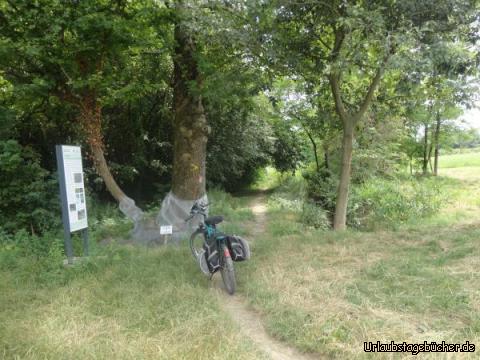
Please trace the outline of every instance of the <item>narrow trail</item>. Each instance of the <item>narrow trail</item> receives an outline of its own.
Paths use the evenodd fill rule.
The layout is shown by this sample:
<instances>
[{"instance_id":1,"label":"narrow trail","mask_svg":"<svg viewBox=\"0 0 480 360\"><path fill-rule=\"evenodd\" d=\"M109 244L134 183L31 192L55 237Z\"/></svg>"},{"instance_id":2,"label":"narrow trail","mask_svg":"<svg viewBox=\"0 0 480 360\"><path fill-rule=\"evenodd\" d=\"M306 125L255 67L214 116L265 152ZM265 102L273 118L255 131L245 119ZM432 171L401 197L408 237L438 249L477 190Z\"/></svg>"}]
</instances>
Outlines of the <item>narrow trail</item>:
<instances>
[{"instance_id":1,"label":"narrow trail","mask_svg":"<svg viewBox=\"0 0 480 360\"><path fill-rule=\"evenodd\" d=\"M266 331L260 315L249 308L245 299L239 293L232 296L228 295L223 288L222 278L218 275L212 279L212 289L216 294L223 309L239 327L244 335L251 339L258 347L262 351L273 360L308 360L319 359L319 356L315 357L301 353L294 348L271 337ZM255 216L255 224L250 241L255 242L254 238L261 234L265 231L266 215L266 195L259 195L254 197L250 205L251 209Z\"/></svg>"},{"instance_id":2,"label":"narrow trail","mask_svg":"<svg viewBox=\"0 0 480 360\"><path fill-rule=\"evenodd\" d=\"M251 236L251 241L254 241L256 236L260 235L265 232L266 226L266 213L267 209L266 204L267 199L265 195L261 194L254 197L251 203L250 202L250 207L255 217L253 230Z\"/></svg>"}]
</instances>

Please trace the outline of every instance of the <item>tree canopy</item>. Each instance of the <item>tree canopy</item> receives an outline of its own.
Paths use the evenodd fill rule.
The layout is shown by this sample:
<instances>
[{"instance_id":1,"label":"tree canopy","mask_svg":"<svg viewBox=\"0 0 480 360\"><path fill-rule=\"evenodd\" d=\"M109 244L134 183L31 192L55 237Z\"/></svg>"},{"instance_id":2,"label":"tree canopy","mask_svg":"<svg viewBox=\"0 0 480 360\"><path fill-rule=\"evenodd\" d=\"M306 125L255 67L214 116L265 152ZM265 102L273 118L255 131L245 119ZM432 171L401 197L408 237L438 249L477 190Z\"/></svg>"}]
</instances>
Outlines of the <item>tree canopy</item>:
<instances>
[{"instance_id":1,"label":"tree canopy","mask_svg":"<svg viewBox=\"0 0 480 360\"><path fill-rule=\"evenodd\" d=\"M478 144L476 133L462 128L453 121L477 101L479 54L479 3L473 0L411 1L295 1L291 0L257 1L46 1L8 1L0 3L0 142L29 163L32 170L47 177L55 172L54 145L60 143L85 144L89 157L86 165L90 192L97 199L108 200L107 189L133 219L143 214L132 199L141 205L157 201L172 187L174 194L188 198L199 197L206 187L220 186L234 192L251 184L261 168L271 164L281 172L307 171L306 178L336 188L334 201L328 203L335 229L346 228L350 181L361 182L368 176L390 174L405 166L436 174L439 151L464 144Z\"/></svg>"}]
</instances>

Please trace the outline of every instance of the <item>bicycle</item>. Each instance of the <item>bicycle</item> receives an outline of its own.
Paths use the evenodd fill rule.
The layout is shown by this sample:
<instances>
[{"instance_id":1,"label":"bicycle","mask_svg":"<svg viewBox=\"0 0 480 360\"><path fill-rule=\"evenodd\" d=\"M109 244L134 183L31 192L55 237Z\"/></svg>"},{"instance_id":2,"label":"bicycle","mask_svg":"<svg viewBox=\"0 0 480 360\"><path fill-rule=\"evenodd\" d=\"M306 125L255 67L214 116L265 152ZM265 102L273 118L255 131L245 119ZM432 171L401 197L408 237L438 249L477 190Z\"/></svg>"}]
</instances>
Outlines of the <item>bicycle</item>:
<instances>
[{"instance_id":1,"label":"bicycle","mask_svg":"<svg viewBox=\"0 0 480 360\"><path fill-rule=\"evenodd\" d=\"M190 211L190 216L185 221L189 221L197 215L202 215L203 219L196 230L190 235L190 247L193 257L199 264L202 271L212 277L214 273L220 270L223 282L227 291L230 295L234 295L236 288L236 281L234 267L232 258L227 241L227 235L218 231L216 226L223 221L223 216L217 216L207 217L206 212L208 204L203 204L195 202ZM195 241L199 235L203 235L203 239L201 247L196 246ZM204 255L208 254L208 258ZM218 258L218 262L214 261Z\"/></svg>"}]
</instances>

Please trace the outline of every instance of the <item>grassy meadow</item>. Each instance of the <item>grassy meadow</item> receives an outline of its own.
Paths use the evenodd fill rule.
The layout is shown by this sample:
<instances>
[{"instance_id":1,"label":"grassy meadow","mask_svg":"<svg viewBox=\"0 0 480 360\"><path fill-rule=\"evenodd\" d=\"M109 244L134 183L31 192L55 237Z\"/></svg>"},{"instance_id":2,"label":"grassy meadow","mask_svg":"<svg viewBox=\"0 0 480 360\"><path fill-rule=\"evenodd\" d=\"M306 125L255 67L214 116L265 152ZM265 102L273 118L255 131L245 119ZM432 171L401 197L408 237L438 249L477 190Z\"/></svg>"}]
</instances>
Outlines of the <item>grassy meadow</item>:
<instances>
[{"instance_id":1,"label":"grassy meadow","mask_svg":"<svg viewBox=\"0 0 480 360\"><path fill-rule=\"evenodd\" d=\"M305 230L298 221L298 214L294 211L271 206L268 216L267 230L256 243L254 261L245 270L241 289L254 309L262 313L267 327L272 335L306 352L311 352L334 358L370 358L371 354L363 353L363 341L403 341L412 342L435 341L480 343L480 276L477 270L480 263L480 249L478 242L480 233L480 153L451 155L440 158L441 176L437 180L448 194L446 204L437 215L421 220L414 219L393 230L332 232L326 231ZM375 354L375 358L391 358L391 354ZM456 354L455 358L468 358L469 354ZM421 356L425 358L439 358L436 354Z\"/></svg>"},{"instance_id":2,"label":"grassy meadow","mask_svg":"<svg viewBox=\"0 0 480 360\"><path fill-rule=\"evenodd\" d=\"M441 168L446 169L455 168L476 167L480 167L480 152L468 152L466 153L457 153L441 156L440 160L440 164Z\"/></svg>"},{"instance_id":3,"label":"grassy meadow","mask_svg":"<svg viewBox=\"0 0 480 360\"><path fill-rule=\"evenodd\" d=\"M198 269L187 246L151 248L134 246L125 239L130 226L116 211L109 211L106 216L91 232L91 258L70 268L63 268L61 240L56 238L58 249L43 256L22 256L21 251L11 244L0 248L0 359L241 359L262 359L266 357L240 334L235 324L221 310L210 282ZM212 209L236 221L226 221L226 230L244 234L243 221L253 220L252 212L242 201L215 190L211 195ZM81 240L76 238L77 254L81 251Z\"/></svg>"},{"instance_id":4,"label":"grassy meadow","mask_svg":"<svg viewBox=\"0 0 480 360\"><path fill-rule=\"evenodd\" d=\"M342 233L318 230L301 225L299 210L278 205L274 195L261 195L268 206L264 221L259 222L249 208L253 195L235 198L218 191L211 194L212 212L226 215L225 229L252 238L252 260L237 266L238 294L253 312L258 313L271 336L315 357L323 358L356 359L371 358L363 350L363 341L452 342L480 344L480 246L480 153L442 156L439 182L449 197L437 215L422 219L412 219L393 229L379 227L373 231L350 230ZM268 359L255 344L242 334L241 329L222 309L209 281L200 272L191 258L185 243L179 247L147 248L133 246L123 241L129 225L113 211L92 228L92 258L69 269L62 266L61 240L43 256L24 256L17 243L5 244L0 250L0 358L16 359ZM387 354L376 354L375 359L392 358ZM459 354L454 358L473 358L467 354ZM427 354L421 358L438 358Z\"/></svg>"}]
</instances>

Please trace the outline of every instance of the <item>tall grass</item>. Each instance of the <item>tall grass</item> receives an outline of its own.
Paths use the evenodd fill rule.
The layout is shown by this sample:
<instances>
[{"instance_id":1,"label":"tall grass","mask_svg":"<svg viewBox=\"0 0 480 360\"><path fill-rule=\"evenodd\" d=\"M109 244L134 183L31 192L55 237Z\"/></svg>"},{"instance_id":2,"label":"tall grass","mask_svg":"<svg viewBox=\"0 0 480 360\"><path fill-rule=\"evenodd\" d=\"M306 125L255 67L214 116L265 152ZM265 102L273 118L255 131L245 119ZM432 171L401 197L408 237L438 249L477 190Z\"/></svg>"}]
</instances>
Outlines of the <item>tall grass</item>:
<instances>
[{"instance_id":1,"label":"tall grass","mask_svg":"<svg viewBox=\"0 0 480 360\"><path fill-rule=\"evenodd\" d=\"M208 278L201 273L191 256L186 244L176 247L150 248L122 245L131 225L113 208L91 210L91 257L71 267L63 267L63 244L61 232L48 234L41 238L33 238L27 232L20 232L14 236L1 235L0 244L0 358L45 359L259 359L265 358L249 340L243 337L227 315L222 311ZM241 229L241 224L252 219L251 211L244 208L244 201L214 190L210 195L212 206L211 212L225 215L231 224Z\"/></svg>"},{"instance_id":2,"label":"tall grass","mask_svg":"<svg viewBox=\"0 0 480 360\"><path fill-rule=\"evenodd\" d=\"M103 252L106 258L87 261L78 266L52 273L49 280L40 282L37 277L25 278L19 283L18 271L1 271L0 283L0 358L95 359L127 359L138 358L147 359L210 358L251 359L262 355L255 351L250 342L242 338L228 317L221 311L214 294L208 290L208 280L201 274L185 248L148 249L115 246L110 247Z\"/></svg>"},{"instance_id":3,"label":"tall grass","mask_svg":"<svg viewBox=\"0 0 480 360\"><path fill-rule=\"evenodd\" d=\"M347 231L338 233L305 226L301 221L305 211L296 203L304 189L304 183L296 177L281 182L270 198L266 226L258 226L251 260L237 267L239 293L261 314L268 332L273 336L302 350L338 358L358 359L367 358L363 350L363 341L436 341L480 343L480 304L478 268L480 256L477 244L479 235L478 218L472 217L472 223L459 223L459 217L444 217L444 223L404 221L411 226L392 232L381 230L370 232ZM185 244L175 247L151 248L120 245L130 226L115 208L99 211L92 222L92 257L70 268L62 267L63 251L61 231L33 239L27 232L0 236L0 358L51 359L259 359L265 358L221 309L217 297L191 257ZM404 216L402 211L413 212L417 218L424 215L423 202L415 198L430 198L421 192L439 185L439 192L452 195L448 205L478 216L478 181L428 178L412 186L405 178L386 183L365 185L363 199L369 199L385 213L375 219L380 223L388 222L388 214ZM226 220L222 225L226 231L248 232L248 228L255 220L248 206L250 198L235 198L218 190L209 192L211 215L224 215ZM395 200L397 195L406 199Z\"/></svg>"},{"instance_id":4,"label":"tall grass","mask_svg":"<svg viewBox=\"0 0 480 360\"><path fill-rule=\"evenodd\" d=\"M269 334L302 350L341 359L370 359L363 351L363 341L402 342L444 341L461 343L480 341L480 318L477 313L480 299L477 289L480 284L480 277L475 275L480 255L476 240L480 235L477 216L475 225L462 224L452 217L443 226L433 225L428 221L394 231L357 232L349 231L343 232L321 231L298 227L298 219L289 208L269 207L267 231L256 243L255 255L246 269L246 277L239 290L245 293L252 306L263 315ZM467 197L471 185L454 180L429 178L423 180L422 187L434 182L448 192L454 188ZM423 358L436 359L438 354L423 354ZM387 193L394 191L390 188L381 192L388 199ZM378 354L381 359L391 357Z\"/></svg>"},{"instance_id":5,"label":"tall grass","mask_svg":"<svg viewBox=\"0 0 480 360\"><path fill-rule=\"evenodd\" d=\"M371 230L377 228L395 228L410 221L427 218L437 213L447 200L446 192L448 180L441 178L406 178L380 179L371 179L364 183L353 187L349 203L349 223L354 226Z\"/></svg>"}]
</instances>

